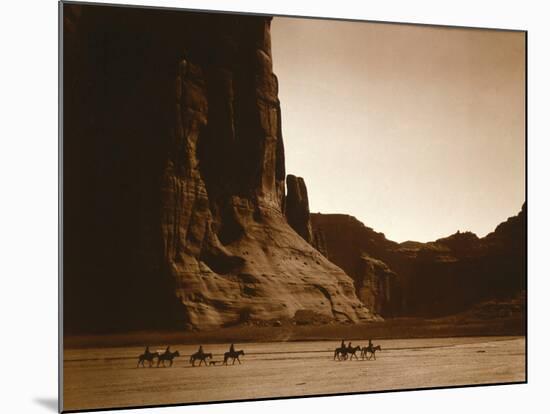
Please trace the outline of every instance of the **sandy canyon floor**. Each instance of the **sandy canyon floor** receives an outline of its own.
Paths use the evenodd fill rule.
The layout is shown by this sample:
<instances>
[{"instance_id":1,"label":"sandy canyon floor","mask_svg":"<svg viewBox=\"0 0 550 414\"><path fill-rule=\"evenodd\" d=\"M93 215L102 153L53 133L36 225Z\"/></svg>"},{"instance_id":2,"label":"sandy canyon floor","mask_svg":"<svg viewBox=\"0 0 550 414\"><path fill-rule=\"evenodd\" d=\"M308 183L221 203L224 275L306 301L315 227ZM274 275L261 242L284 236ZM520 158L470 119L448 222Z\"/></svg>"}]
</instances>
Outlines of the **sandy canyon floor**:
<instances>
[{"instance_id":1,"label":"sandy canyon floor","mask_svg":"<svg viewBox=\"0 0 550 414\"><path fill-rule=\"evenodd\" d=\"M313 395L491 383L520 382L525 380L525 337L471 337L463 338L376 340L383 347L376 360L333 361L334 348L340 344L334 341L252 343L236 344L236 349L244 349L245 353L241 365L191 367L188 356L197 350L197 345L172 345L170 349L179 351L181 355L171 368L136 368L138 355L144 350L140 347L69 349L64 352L64 410L92 409L112 407L139 406L264 398L271 397ZM204 351L213 353L215 361L220 361L229 344L204 345ZM353 341L360 345L366 345L366 341Z\"/></svg>"}]
</instances>

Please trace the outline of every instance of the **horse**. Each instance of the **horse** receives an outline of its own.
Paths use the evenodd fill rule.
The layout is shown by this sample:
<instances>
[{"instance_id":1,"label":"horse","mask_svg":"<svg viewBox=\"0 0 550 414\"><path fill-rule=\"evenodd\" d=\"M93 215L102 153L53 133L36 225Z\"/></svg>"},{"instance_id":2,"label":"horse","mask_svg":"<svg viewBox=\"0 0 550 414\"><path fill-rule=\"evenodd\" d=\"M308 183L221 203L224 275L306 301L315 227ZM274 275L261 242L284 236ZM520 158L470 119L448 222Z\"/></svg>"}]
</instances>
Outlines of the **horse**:
<instances>
[{"instance_id":1,"label":"horse","mask_svg":"<svg viewBox=\"0 0 550 414\"><path fill-rule=\"evenodd\" d=\"M144 362L147 361L149 362L149 367L152 367L152 365L154 358L158 358L160 353L156 352L152 353L151 352L147 352L143 354L142 354L138 357L138 361L137 368L141 365L143 368L144 366Z\"/></svg>"},{"instance_id":2,"label":"horse","mask_svg":"<svg viewBox=\"0 0 550 414\"><path fill-rule=\"evenodd\" d=\"M212 355L211 353L197 352L193 354L192 354L189 361L192 365L193 366L195 366L195 361L199 359L199 366L204 362L206 367L207 365L207 359L212 359Z\"/></svg>"},{"instance_id":3,"label":"horse","mask_svg":"<svg viewBox=\"0 0 550 414\"><path fill-rule=\"evenodd\" d=\"M338 356L338 360L345 359L347 359L347 347L337 347L334 352L334 356L333 360L337 360L336 359Z\"/></svg>"},{"instance_id":4,"label":"horse","mask_svg":"<svg viewBox=\"0 0 550 414\"><path fill-rule=\"evenodd\" d=\"M334 356L334 361L338 356L338 360L346 360L348 359L348 355L350 355L350 360L355 356L356 359L358 359L356 352L362 348L360 346L356 346L354 347L340 347L335 349Z\"/></svg>"},{"instance_id":5,"label":"horse","mask_svg":"<svg viewBox=\"0 0 550 414\"><path fill-rule=\"evenodd\" d=\"M227 365L227 362L229 358L232 358L233 360L233 365L235 362L236 359L241 365L241 362L239 358L239 356L244 356L245 354L243 350L238 350L240 351L229 351L224 353L224 358L223 365Z\"/></svg>"},{"instance_id":6,"label":"horse","mask_svg":"<svg viewBox=\"0 0 550 414\"><path fill-rule=\"evenodd\" d=\"M379 345L375 345L377 346L373 346L363 347L361 351L361 355L362 359L367 358L365 359L369 360L372 358L376 359L375 355L376 351L381 351L381 346ZM372 355L368 356L368 354L369 353Z\"/></svg>"},{"instance_id":7,"label":"horse","mask_svg":"<svg viewBox=\"0 0 550 414\"><path fill-rule=\"evenodd\" d=\"M173 363L173 359L180 356L179 352L177 351L173 352L167 351L162 354L158 355L158 359L157 366L158 368L161 362L162 362L163 367L165 367L165 361L169 361L170 362L169 366L171 367Z\"/></svg>"},{"instance_id":8,"label":"horse","mask_svg":"<svg viewBox=\"0 0 550 414\"><path fill-rule=\"evenodd\" d=\"M346 350L346 354L345 359L347 359L347 356L350 355L350 362L354 356L357 360L359 359L357 355L356 356L356 352L360 350L362 348L359 346L356 346L352 347L347 347Z\"/></svg>"}]
</instances>

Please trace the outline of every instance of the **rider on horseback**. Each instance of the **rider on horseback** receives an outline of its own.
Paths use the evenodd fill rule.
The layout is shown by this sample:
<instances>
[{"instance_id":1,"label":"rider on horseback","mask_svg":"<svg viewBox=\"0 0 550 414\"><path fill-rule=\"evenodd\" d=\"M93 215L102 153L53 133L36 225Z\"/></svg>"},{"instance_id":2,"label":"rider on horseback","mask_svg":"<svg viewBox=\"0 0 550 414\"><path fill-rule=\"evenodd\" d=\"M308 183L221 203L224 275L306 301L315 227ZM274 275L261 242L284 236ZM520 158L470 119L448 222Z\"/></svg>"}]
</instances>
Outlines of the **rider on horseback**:
<instances>
[{"instance_id":1,"label":"rider on horseback","mask_svg":"<svg viewBox=\"0 0 550 414\"><path fill-rule=\"evenodd\" d=\"M235 350L233 342L230 346L229 352L233 354L235 353Z\"/></svg>"}]
</instances>

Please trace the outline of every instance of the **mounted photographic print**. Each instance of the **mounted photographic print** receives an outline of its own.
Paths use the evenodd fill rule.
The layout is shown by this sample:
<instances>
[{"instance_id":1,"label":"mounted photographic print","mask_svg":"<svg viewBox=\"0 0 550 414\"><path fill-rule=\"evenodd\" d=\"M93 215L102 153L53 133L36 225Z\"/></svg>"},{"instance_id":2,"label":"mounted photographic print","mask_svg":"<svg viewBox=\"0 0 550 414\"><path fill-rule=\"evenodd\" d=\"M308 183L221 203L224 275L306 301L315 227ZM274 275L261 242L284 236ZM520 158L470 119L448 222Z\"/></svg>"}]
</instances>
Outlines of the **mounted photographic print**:
<instances>
[{"instance_id":1,"label":"mounted photographic print","mask_svg":"<svg viewBox=\"0 0 550 414\"><path fill-rule=\"evenodd\" d=\"M232 13L62 2L60 6L61 253L60 272L60 398L62 411L143 407L526 382L526 32L518 31Z\"/></svg>"}]
</instances>

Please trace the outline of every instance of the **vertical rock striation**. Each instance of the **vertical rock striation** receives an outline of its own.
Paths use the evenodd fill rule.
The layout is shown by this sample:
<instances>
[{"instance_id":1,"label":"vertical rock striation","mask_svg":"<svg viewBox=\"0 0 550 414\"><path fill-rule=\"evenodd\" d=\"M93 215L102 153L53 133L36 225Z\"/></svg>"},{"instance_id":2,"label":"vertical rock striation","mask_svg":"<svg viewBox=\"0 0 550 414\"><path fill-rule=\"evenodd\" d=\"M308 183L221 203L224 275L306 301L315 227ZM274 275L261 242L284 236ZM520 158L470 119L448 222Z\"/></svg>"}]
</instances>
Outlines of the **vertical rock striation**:
<instances>
[{"instance_id":1,"label":"vertical rock striation","mask_svg":"<svg viewBox=\"0 0 550 414\"><path fill-rule=\"evenodd\" d=\"M287 177L287 195L285 201L285 214L289 224L304 240L311 244L313 243L313 238L309 207L309 203L306 185L302 177L298 177L289 174Z\"/></svg>"},{"instance_id":2,"label":"vertical rock striation","mask_svg":"<svg viewBox=\"0 0 550 414\"><path fill-rule=\"evenodd\" d=\"M297 313L318 314L331 320L357 322L375 317L357 298L352 280L311 246L311 228L300 236L290 227L285 216L285 170L278 83L272 68L270 18L95 6L64 6L70 18L65 27L65 131L66 171L72 174L65 184L66 235L65 290L68 329L96 330L180 326L207 328L258 320L293 318ZM307 206L306 186L289 188L290 204L296 213Z\"/></svg>"}]
</instances>

